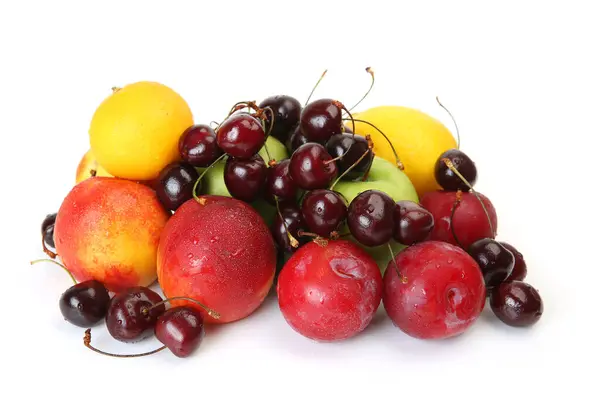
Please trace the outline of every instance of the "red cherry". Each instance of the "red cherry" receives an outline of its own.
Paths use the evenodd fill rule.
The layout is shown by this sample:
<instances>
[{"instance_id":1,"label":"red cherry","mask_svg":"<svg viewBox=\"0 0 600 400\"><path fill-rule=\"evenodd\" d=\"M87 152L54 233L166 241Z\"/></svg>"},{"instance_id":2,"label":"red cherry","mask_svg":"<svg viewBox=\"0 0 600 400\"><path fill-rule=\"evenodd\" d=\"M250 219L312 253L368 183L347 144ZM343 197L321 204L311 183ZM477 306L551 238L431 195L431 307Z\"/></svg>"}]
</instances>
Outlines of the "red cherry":
<instances>
[{"instance_id":1,"label":"red cherry","mask_svg":"<svg viewBox=\"0 0 600 400\"><path fill-rule=\"evenodd\" d=\"M197 308L186 306L179 306L171 308L165 312L158 318L155 328L155 335L158 340L169 348L172 353L178 357L186 357L193 353L200 345L205 335L204 322L202 314Z\"/></svg>"},{"instance_id":2,"label":"red cherry","mask_svg":"<svg viewBox=\"0 0 600 400\"><path fill-rule=\"evenodd\" d=\"M337 169L336 164L323 145L315 143L306 143L298 148L291 157L289 167L289 171L290 175L298 187L307 190L319 189L327 187L337 174Z\"/></svg>"},{"instance_id":3,"label":"red cherry","mask_svg":"<svg viewBox=\"0 0 600 400\"><path fill-rule=\"evenodd\" d=\"M506 278L506 282L515 281L522 281L526 278L527 274L527 266L522 253L518 251L515 247L508 243L504 242L499 243L511 252L515 258L515 264L513 269L510 275Z\"/></svg>"},{"instance_id":4,"label":"red cherry","mask_svg":"<svg viewBox=\"0 0 600 400\"><path fill-rule=\"evenodd\" d=\"M211 164L222 154L222 150L218 147L217 142L216 134L212 128L206 125L194 125L185 131L180 138L179 143L179 151L183 160L194 167L207 167Z\"/></svg>"},{"instance_id":5,"label":"red cherry","mask_svg":"<svg viewBox=\"0 0 600 400\"><path fill-rule=\"evenodd\" d=\"M218 129L217 134L217 143L222 150L229 155L239 159L248 159L255 155L261 149L265 142L266 138L261 122L252 115L245 113L232 114Z\"/></svg>"},{"instance_id":6,"label":"red cherry","mask_svg":"<svg viewBox=\"0 0 600 400\"><path fill-rule=\"evenodd\" d=\"M394 239L399 243L406 245L411 245L426 240L430 234L434 226L434 220L432 214L417 203L406 200L396 202L394 210Z\"/></svg>"},{"instance_id":7,"label":"red cherry","mask_svg":"<svg viewBox=\"0 0 600 400\"><path fill-rule=\"evenodd\" d=\"M248 202L251 202L257 198L264 187L267 175L267 168L265 163L261 156L257 154L247 160L243 160L232 158L228 158L225 166L224 175L224 181L229 192L234 198Z\"/></svg>"},{"instance_id":8,"label":"red cherry","mask_svg":"<svg viewBox=\"0 0 600 400\"><path fill-rule=\"evenodd\" d=\"M309 103L302 111L300 118L300 128L303 134L309 141L320 142L326 142L330 137L343 131L342 122L342 110L336 101L331 99L321 99Z\"/></svg>"}]
</instances>

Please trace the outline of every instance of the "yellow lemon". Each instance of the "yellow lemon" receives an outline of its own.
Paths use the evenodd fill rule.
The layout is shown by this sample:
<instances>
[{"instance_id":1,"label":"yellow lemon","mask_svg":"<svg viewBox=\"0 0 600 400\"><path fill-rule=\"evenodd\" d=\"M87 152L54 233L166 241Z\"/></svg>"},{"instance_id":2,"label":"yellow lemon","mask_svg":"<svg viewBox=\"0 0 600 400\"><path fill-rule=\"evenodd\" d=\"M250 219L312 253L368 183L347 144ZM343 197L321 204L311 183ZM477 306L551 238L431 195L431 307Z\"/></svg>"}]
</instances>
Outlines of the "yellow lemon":
<instances>
[{"instance_id":1,"label":"yellow lemon","mask_svg":"<svg viewBox=\"0 0 600 400\"><path fill-rule=\"evenodd\" d=\"M398 106L378 106L353 115L354 118L364 120L374 125L388 136L405 168L404 172L409 177L419 196L429 191L440 189L434 177L434 165L441 153L457 146L455 138L445 125L428 114L413 108ZM396 162L392 148L383 135L367 123L355 122L356 133L364 136L369 134L373 141L375 154L392 162ZM350 128L351 123L347 123Z\"/></svg>"},{"instance_id":2,"label":"yellow lemon","mask_svg":"<svg viewBox=\"0 0 600 400\"><path fill-rule=\"evenodd\" d=\"M193 124L193 116L187 103L180 95L165 85L154 82L136 82L119 89L114 89L112 94L102 102L93 115L89 131L90 144L92 151L98 162L108 173L117 177L134 180L150 180L155 178L166 165L179 159L178 142L182 133Z\"/></svg>"}]
</instances>

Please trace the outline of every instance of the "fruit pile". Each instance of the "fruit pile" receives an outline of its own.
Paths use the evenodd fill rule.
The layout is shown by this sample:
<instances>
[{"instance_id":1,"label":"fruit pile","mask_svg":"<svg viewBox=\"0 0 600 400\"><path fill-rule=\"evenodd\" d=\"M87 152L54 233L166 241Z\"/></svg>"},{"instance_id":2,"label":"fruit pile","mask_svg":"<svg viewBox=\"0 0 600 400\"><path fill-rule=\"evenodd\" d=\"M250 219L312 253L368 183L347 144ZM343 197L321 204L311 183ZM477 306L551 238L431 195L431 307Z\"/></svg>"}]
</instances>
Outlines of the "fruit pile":
<instances>
[{"instance_id":1,"label":"fruit pile","mask_svg":"<svg viewBox=\"0 0 600 400\"><path fill-rule=\"evenodd\" d=\"M478 320L488 296L494 315L510 326L531 326L540 319L544 307L537 290L524 281L527 271L523 255L508 243L496 241L497 215L490 199L473 189L478 176L475 164L461 149L457 126L457 140L440 122L419 111L403 107L376 107L358 114L351 112L373 88L374 73L367 69L372 79L368 92L350 109L338 100L326 98L310 101L318 82L303 107L297 99L283 94L260 101L236 102L221 123L195 124L187 103L174 90L155 82L139 82L117 89L95 110L89 130L90 147L77 168L76 182L56 214L48 215L42 224L42 246L50 260L66 270L75 284L61 295L59 306L64 319L76 326L85 328L84 345L100 353L120 357L148 355L168 347L178 358L192 355L205 336L205 324L232 323L253 314L274 287L282 315L293 330L313 340L324 342L344 340L360 333L368 326L381 303L393 324L406 334L423 339L446 338L462 334ZM124 342L137 342L153 335L164 345L150 353L119 355L100 350L91 345L91 328L104 320L111 337ZM157 281L166 299L149 287Z\"/></svg>"}]
</instances>

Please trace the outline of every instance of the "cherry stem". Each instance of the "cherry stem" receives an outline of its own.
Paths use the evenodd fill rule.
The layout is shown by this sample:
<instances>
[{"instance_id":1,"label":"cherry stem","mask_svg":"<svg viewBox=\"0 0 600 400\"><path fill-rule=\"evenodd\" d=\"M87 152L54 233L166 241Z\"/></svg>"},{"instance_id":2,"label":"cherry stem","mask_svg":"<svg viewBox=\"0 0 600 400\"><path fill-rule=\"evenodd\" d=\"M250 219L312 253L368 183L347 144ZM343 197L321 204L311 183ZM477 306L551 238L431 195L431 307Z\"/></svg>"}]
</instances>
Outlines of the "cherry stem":
<instances>
[{"instance_id":1,"label":"cherry stem","mask_svg":"<svg viewBox=\"0 0 600 400\"><path fill-rule=\"evenodd\" d=\"M403 276L400 272L399 266L398 265L396 261L396 256L394 253L390 243L388 241L387 246L389 250L395 270L399 278L402 282L403 283L407 283L407 278Z\"/></svg>"},{"instance_id":2,"label":"cherry stem","mask_svg":"<svg viewBox=\"0 0 600 400\"><path fill-rule=\"evenodd\" d=\"M32 265L42 262L46 262L45 261L53 263L59 266L65 271L68 273L74 284L77 284L77 281L72 273L62 264L53 259L37 259L39 260L34 260L29 263Z\"/></svg>"},{"instance_id":3,"label":"cherry stem","mask_svg":"<svg viewBox=\"0 0 600 400\"><path fill-rule=\"evenodd\" d=\"M452 114L440 101L438 97L439 96L436 96L436 100L440 107L441 107L448 113L452 120L455 127L457 139L457 148L460 149L460 135L458 126L455 119Z\"/></svg>"},{"instance_id":4,"label":"cherry stem","mask_svg":"<svg viewBox=\"0 0 600 400\"><path fill-rule=\"evenodd\" d=\"M215 319L219 319L221 314L208 307L199 301L188 297L182 296L178 296L163 300L157 303L146 309L143 309L142 312L146 316L151 310L168 302L179 300L184 300L192 302L198 305L204 309L208 314L210 316Z\"/></svg>"},{"instance_id":5,"label":"cherry stem","mask_svg":"<svg viewBox=\"0 0 600 400\"><path fill-rule=\"evenodd\" d=\"M361 179L362 182L365 182L367 180L370 173L372 167L372 163L370 163L367 170L364 175Z\"/></svg>"},{"instance_id":6,"label":"cherry stem","mask_svg":"<svg viewBox=\"0 0 600 400\"><path fill-rule=\"evenodd\" d=\"M151 355L159 352L165 349L166 345L151 351L143 353L133 354L116 354L103 351L96 348L92 346L91 341L91 329L87 329L84 334L83 342L86 347L100 354L112 357L123 358L128 358L141 357Z\"/></svg>"},{"instance_id":7,"label":"cherry stem","mask_svg":"<svg viewBox=\"0 0 600 400\"><path fill-rule=\"evenodd\" d=\"M238 102L233 105L227 118L237 111L241 110L247 107L250 109L252 109L257 112L261 109L257 106L255 101L241 101L243 102Z\"/></svg>"},{"instance_id":8,"label":"cherry stem","mask_svg":"<svg viewBox=\"0 0 600 400\"><path fill-rule=\"evenodd\" d=\"M322 74L314 86L307 99L304 106L306 107L306 106L310 100L316 89L322 80L325 76L327 72L327 68Z\"/></svg>"},{"instance_id":9,"label":"cherry stem","mask_svg":"<svg viewBox=\"0 0 600 400\"><path fill-rule=\"evenodd\" d=\"M44 234L42 234L42 248L45 254L49 256L51 259L55 259L58 255L58 254L54 252L47 248L44 237Z\"/></svg>"},{"instance_id":10,"label":"cherry stem","mask_svg":"<svg viewBox=\"0 0 600 400\"><path fill-rule=\"evenodd\" d=\"M282 215L280 210L279 201L277 197L278 196L274 196L275 203L277 212L282 221L291 246L294 248L298 248L299 244L298 240L293 236L291 234L288 229L288 227L285 219Z\"/></svg>"},{"instance_id":11,"label":"cherry stem","mask_svg":"<svg viewBox=\"0 0 600 400\"><path fill-rule=\"evenodd\" d=\"M473 188L472 186L456 168L453 164L451 160L447 158L443 158L442 160L450 170L456 174L463 182L463 183L469 187L471 193L473 193L480 203L483 209L488 221L490 228L491 233L494 238L495 232L493 226L490 216L484 203L477 192Z\"/></svg>"},{"instance_id":12,"label":"cherry stem","mask_svg":"<svg viewBox=\"0 0 600 400\"><path fill-rule=\"evenodd\" d=\"M216 125L216 129L217 128L220 126L220 122L219 124L218 122L213 120L213 121L210 122L209 125L214 125L212 124Z\"/></svg>"},{"instance_id":13,"label":"cherry stem","mask_svg":"<svg viewBox=\"0 0 600 400\"><path fill-rule=\"evenodd\" d=\"M373 143L369 135L366 135L366 139L368 143L368 148L352 165L341 174L340 174L330 187L329 190L332 190L339 181L354 168L370 153L368 152L372 152Z\"/></svg>"},{"instance_id":14,"label":"cherry stem","mask_svg":"<svg viewBox=\"0 0 600 400\"><path fill-rule=\"evenodd\" d=\"M370 74L371 78L371 84L368 90L359 101L350 108L350 112L351 111L355 108L368 96L372 89L374 85L375 81L375 76L373 71L370 67L365 68L366 72Z\"/></svg>"},{"instance_id":15,"label":"cherry stem","mask_svg":"<svg viewBox=\"0 0 600 400\"><path fill-rule=\"evenodd\" d=\"M457 208L462 199L462 192L463 191L459 190L456 193L456 198L451 211L450 220L450 229L453 236L455 240L459 247L463 248L463 247L458 238L455 232L453 224L453 219Z\"/></svg>"},{"instance_id":16,"label":"cherry stem","mask_svg":"<svg viewBox=\"0 0 600 400\"><path fill-rule=\"evenodd\" d=\"M205 202L200 200L196 193L197 187L201 181L203 177L207 172L209 170L220 161L228 154L224 153L220 156L204 170L196 181L193 187L193 198L202 205Z\"/></svg>"},{"instance_id":17,"label":"cherry stem","mask_svg":"<svg viewBox=\"0 0 600 400\"><path fill-rule=\"evenodd\" d=\"M392 143L385 133L383 132L377 127L373 124L367 121L359 119L353 119L353 121L364 123L372 127L377 130L380 134L382 134L390 146L396 160L396 165L397 165L399 169L404 170L404 164L401 162L399 157ZM346 121L350 119L344 119Z\"/></svg>"},{"instance_id":18,"label":"cherry stem","mask_svg":"<svg viewBox=\"0 0 600 400\"><path fill-rule=\"evenodd\" d=\"M113 94L121 90L121 88L119 87L115 87L117 86L113 87L112 86L111 90L113 93Z\"/></svg>"},{"instance_id":19,"label":"cherry stem","mask_svg":"<svg viewBox=\"0 0 600 400\"><path fill-rule=\"evenodd\" d=\"M300 230L298 232L298 236L307 237L312 237L314 242L318 244L319 246L323 247L327 245L328 243L327 239L322 237L319 235L311 232L307 232Z\"/></svg>"}]
</instances>

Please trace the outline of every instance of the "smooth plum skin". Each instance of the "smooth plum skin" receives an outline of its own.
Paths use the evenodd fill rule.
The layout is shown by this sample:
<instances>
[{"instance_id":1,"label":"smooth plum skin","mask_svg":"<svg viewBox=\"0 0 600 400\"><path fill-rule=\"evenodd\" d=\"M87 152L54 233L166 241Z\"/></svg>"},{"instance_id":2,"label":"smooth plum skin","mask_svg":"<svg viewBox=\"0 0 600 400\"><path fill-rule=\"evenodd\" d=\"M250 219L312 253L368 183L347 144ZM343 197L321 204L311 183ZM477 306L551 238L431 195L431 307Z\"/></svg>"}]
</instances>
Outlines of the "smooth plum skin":
<instances>
[{"instance_id":1,"label":"smooth plum skin","mask_svg":"<svg viewBox=\"0 0 600 400\"><path fill-rule=\"evenodd\" d=\"M216 133L210 126L199 124L186 129L180 138L179 143L179 151L181 156L184 161L195 167L207 167L217 159L222 154L222 150L218 147L217 142Z\"/></svg>"},{"instance_id":2,"label":"smooth plum skin","mask_svg":"<svg viewBox=\"0 0 600 400\"><path fill-rule=\"evenodd\" d=\"M458 190L467 191L471 188L463 182L446 164L443 160L446 158L450 160L459 173L473 186L474 186L477 180L477 170L473 161L463 152L457 149L450 149L441 154L435 164L434 173L436 180L443 189L449 191L454 191Z\"/></svg>"},{"instance_id":3,"label":"smooth plum skin","mask_svg":"<svg viewBox=\"0 0 600 400\"><path fill-rule=\"evenodd\" d=\"M260 155L256 154L247 160L241 160L229 157L226 162L224 173L224 181L228 190L233 197L247 202L251 202L255 200L263 190L267 176L267 167L264 161Z\"/></svg>"},{"instance_id":4,"label":"smooth plum skin","mask_svg":"<svg viewBox=\"0 0 600 400\"><path fill-rule=\"evenodd\" d=\"M357 335L369 325L381 301L382 279L378 266L366 252L355 244L344 240L334 240L323 246L314 242L307 243L292 255L279 274L276 290L280 309L286 321L293 330L310 339L322 342L340 341Z\"/></svg>"},{"instance_id":5,"label":"smooth plum skin","mask_svg":"<svg viewBox=\"0 0 600 400\"><path fill-rule=\"evenodd\" d=\"M88 328L94 326L105 317L110 300L109 293L103 284L96 280L88 280L77 284L66 290L61 296L59 302L59 307L64 319L76 326Z\"/></svg>"},{"instance_id":6,"label":"smooth plum skin","mask_svg":"<svg viewBox=\"0 0 600 400\"><path fill-rule=\"evenodd\" d=\"M361 193L353 199L348 208L347 224L352 235L362 244L366 246L378 246L386 243L393 238L394 226L394 222L393 217L395 204L392 198L384 192L377 190L368 190Z\"/></svg>"},{"instance_id":7,"label":"smooth plum skin","mask_svg":"<svg viewBox=\"0 0 600 400\"><path fill-rule=\"evenodd\" d=\"M522 281L526 278L527 274L527 266L522 253L518 251L515 247L508 243L504 242L499 243L511 252L515 258L515 262L514 267L512 271L505 281L507 282L514 281Z\"/></svg>"},{"instance_id":8,"label":"smooth plum skin","mask_svg":"<svg viewBox=\"0 0 600 400\"><path fill-rule=\"evenodd\" d=\"M492 239L485 238L477 241L470 246L468 250L469 254L474 258L480 267L487 287L494 287L505 281L512 272L515 262L515 256L498 242Z\"/></svg>"},{"instance_id":9,"label":"smooth plum skin","mask_svg":"<svg viewBox=\"0 0 600 400\"><path fill-rule=\"evenodd\" d=\"M331 136L342 132L342 111L335 103L333 99L319 99L308 104L302 111L300 119L300 128L303 134L309 141L320 142L326 142Z\"/></svg>"},{"instance_id":10,"label":"smooth plum skin","mask_svg":"<svg viewBox=\"0 0 600 400\"><path fill-rule=\"evenodd\" d=\"M492 223L493 231L490 230L490 226L482 205L472 193L466 192L461 193L461 200L456 207L453 219L453 227L460 244L457 243L452 234L450 227L450 219L453 206L456 200L456 192L435 191L425 193L420 199L420 204L434 215L434 227L429 237L430 240L443 241L451 244L458 245L466 250L473 242L486 237L495 238L498 226L496 210L490 200L484 195L478 192L479 196L484 203L491 219Z\"/></svg>"},{"instance_id":11,"label":"smooth plum skin","mask_svg":"<svg viewBox=\"0 0 600 400\"><path fill-rule=\"evenodd\" d=\"M158 340L169 348L170 351L176 356L182 358L190 356L200 345L205 335L204 322L203 316L197 309L187 306L180 306L171 308L162 314L158 319L155 326L155 335Z\"/></svg>"},{"instance_id":12,"label":"smooth plum skin","mask_svg":"<svg viewBox=\"0 0 600 400\"><path fill-rule=\"evenodd\" d=\"M464 332L475 323L485 306L486 292L484 280L478 265L465 251L456 246L437 241L426 241L409 247L397 254L395 258L401 275L406 278L406 284L399 278L393 261L389 263L384 274L383 304L388 315L397 327L410 336L422 339L441 339L456 336Z\"/></svg>"},{"instance_id":13,"label":"smooth plum skin","mask_svg":"<svg viewBox=\"0 0 600 400\"><path fill-rule=\"evenodd\" d=\"M432 214L417 203L407 200L397 201L394 208L394 238L399 244L410 245L426 240L430 234L434 226L434 220Z\"/></svg>"},{"instance_id":14,"label":"smooth plum skin","mask_svg":"<svg viewBox=\"0 0 600 400\"><path fill-rule=\"evenodd\" d=\"M367 140L362 136L349 133L339 133L331 137L327 142L326 147L330 155L334 158L341 157L336 162L340 176L346 171L351 168L351 170L343 176L342 180L357 180L362 178L369 170L372 164L374 158L374 154L372 150L363 157L363 155L370 149ZM354 165L362 156L361 161Z\"/></svg>"},{"instance_id":15,"label":"smooth plum skin","mask_svg":"<svg viewBox=\"0 0 600 400\"><path fill-rule=\"evenodd\" d=\"M324 146L317 143L308 143L299 147L292 155L290 159L289 170L290 175L296 184L301 188L307 190L326 188L337 174L337 168L336 163L331 161L332 157L327 152Z\"/></svg>"},{"instance_id":16,"label":"smooth plum skin","mask_svg":"<svg viewBox=\"0 0 600 400\"><path fill-rule=\"evenodd\" d=\"M270 203L274 205L275 203L275 197L279 200L289 201L290 200L295 200L298 194L298 187L289 174L289 167L290 159L282 159L275 166L268 168L265 189L265 199Z\"/></svg>"},{"instance_id":17,"label":"smooth plum skin","mask_svg":"<svg viewBox=\"0 0 600 400\"><path fill-rule=\"evenodd\" d=\"M165 167L161 172L155 185L155 190L158 197L167 210L175 211L184 203L193 197L193 191L195 183L199 177L197 170L192 165L182 162L176 162Z\"/></svg>"},{"instance_id":18,"label":"smooth plum skin","mask_svg":"<svg viewBox=\"0 0 600 400\"><path fill-rule=\"evenodd\" d=\"M270 107L274 114L275 118L270 136L273 136L284 144L299 122L302 108L300 102L296 99L287 95L276 95L264 99L259 105L260 108ZM271 113L268 111L264 111L267 118L265 122L265 128L268 132L271 122Z\"/></svg>"},{"instance_id":19,"label":"smooth plum skin","mask_svg":"<svg viewBox=\"0 0 600 400\"><path fill-rule=\"evenodd\" d=\"M264 144L266 140L266 136L262 126L258 119L247 113L232 114L218 129L217 134L217 144L224 152L233 157L241 159L248 159L257 154Z\"/></svg>"},{"instance_id":20,"label":"smooth plum skin","mask_svg":"<svg viewBox=\"0 0 600 400\"><path fill-rule=\"evenodd\" d=\"M524 282L518 281L504 282L492 290L490 297L490 306L495 315L503 322L509 326L518 327L525 327L533 325L538 322L543 313L543 301L537 290L532 286Z\"/></svg>"},{"instance_id":21,"label":"smooth plum skin","mask_svg":"<svg viewBox=\"0 0 600 400\"><path fill-rule=\"evenodd\" d=\"M347 215L347 204L341 195L331 190L323 189L318 189L306 193L303 199L302 206L302 214L305 222L311 232L323 237L328 237L333 232L338 230L345 219Z\"/></svg>"},{"instance_id":22,"label":"smooth plum skin","mask_svg":"<svg viewBox=\"0 0 600 400\"><path fill-rule=\"evenodd\" d=\"M155 292L147 287L139 286L130 288L117 294L111 299L105 319L107 328L111 336L117 340L127 343L132 343L140 341L151 336L158 316L164 312L165 308L164 304L159 305L146 313L144 310L148 310L155 304L164 300Z\"/></svg>"}]
</instances>

